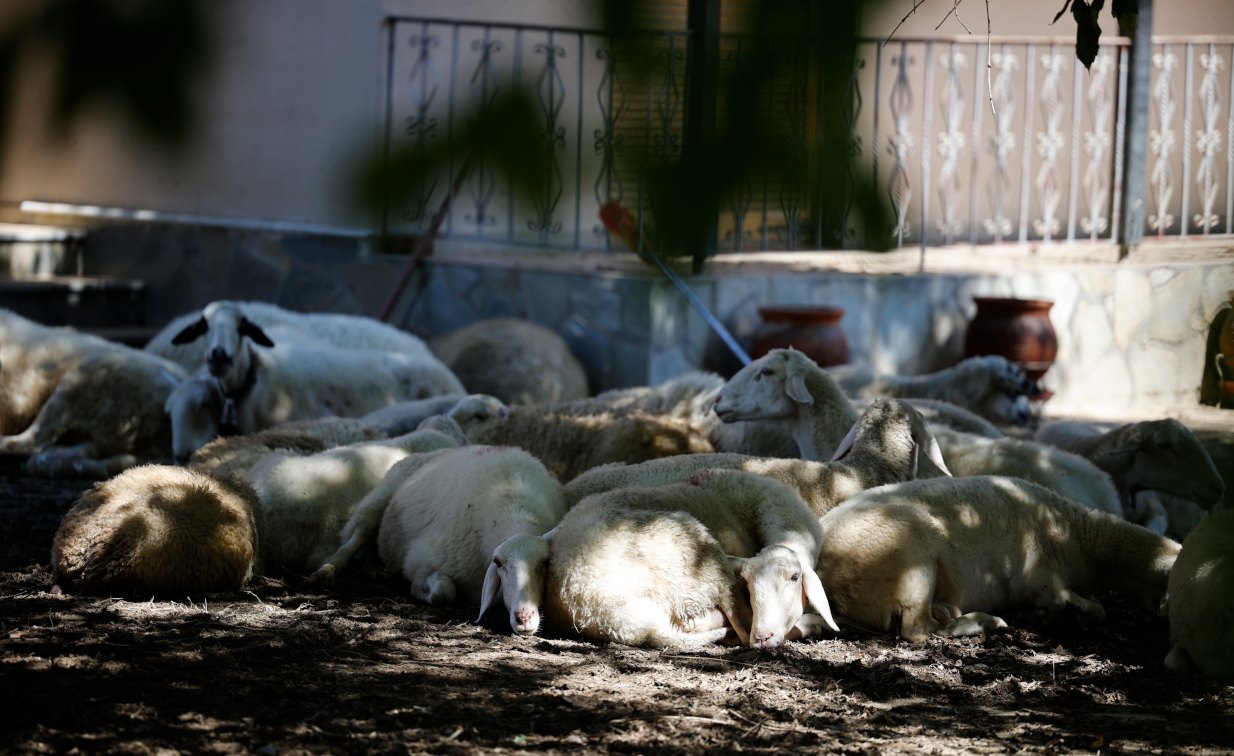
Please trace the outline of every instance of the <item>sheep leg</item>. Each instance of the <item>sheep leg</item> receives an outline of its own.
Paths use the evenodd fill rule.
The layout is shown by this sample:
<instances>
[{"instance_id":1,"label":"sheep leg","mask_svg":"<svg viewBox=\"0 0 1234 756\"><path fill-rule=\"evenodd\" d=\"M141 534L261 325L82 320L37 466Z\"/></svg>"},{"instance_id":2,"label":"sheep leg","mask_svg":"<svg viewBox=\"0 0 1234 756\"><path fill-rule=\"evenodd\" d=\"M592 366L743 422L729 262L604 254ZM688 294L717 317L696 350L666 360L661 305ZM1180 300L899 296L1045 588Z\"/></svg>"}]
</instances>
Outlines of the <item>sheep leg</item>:
<instances>
[{"instance_id":1,"label":"sheep leg","mask_svg":"<svg viewBox=\"0 0 1234 756\"><path fill-rule=\"evenodd\" d=\"M735 584L721 596L720 608L743 646L749 646L749 630L752 624L752 609Z\"/></svg>"},{"instance_id":2,"label":"sheep leg","mask_svg":"<svg viewBox=\"0 0 1234 756\"><path fill-rule=\"evenodd\" d=\"M373 490L363 498L340 534L341 546L309 578L310 585L323 581L328 584L333 581L334 577L369 540L376 531L394 493L406 478L419 469L424 460L417 459L426 455L414 455L398 462L392 467Z\"/></svg>"},{"instance_id":3,"label":"sheep leg","mask_svg":"<svg viewBox=\"0 0 1234 756\"><path fill-rule=\"evenodd\" d=\"M1104 621L1106 614L1104 608L1098 603L1085 599L1069 589L1064 588L1059 591L1059 600L1062 605L1069 604L1078 608L1085 614L1099 621Z\"/></svg>"},{"instance_id":4,"label":"sheep leg","mask_svg":"<svg viewBox=\"0 0 1234 756\"><path fill-rule=\"evenodd\" d=\"M980 612L974 612L954 618L936 633L941 636L952 637L960 637L980 635L990 632L997 628L1007 628L1006 622L999 617Z\"/></svg>"},{"instance_id":5,"label":"sheep leg","mask_svg":"<svg viewBox=\"0 0 1234 756\"><path fill-rule=\"evenodd\" d=\"M900 635L903 639L913 643L923 642L929 638L931 634L938 633L943 626L932 616L932 605L928 603L923 603L919 605L901 607L901 620Z\"/></svg>"},{"instance_id":6,"label":"sheep leg","mask_svg":"<svg viewBox=\"0 0 1234 756\"><path fill-rule=\"evenodd\" d=\"M456 596L456 588L454 582L449 576L438 571L432 573L422 581L415 579L411 579L411 595L418 600L436 606L450 605L454 603Z\"/></svg>"},{"instance_id":7,"label":"sheep leg","mask_svg":"<svg viewBox=\"0 0 1234 756\"><path fill-rule=\"evenodd\" d=\"M22 433L8 436L0 436L0 453L24 453L33 454L43 451L52 445L70 426L73 413L70 396L71 392L65 387L72 382L62 380L60 386L48 397L31 423ZM87 456L94 456L92 443L80 445L90 450Z\"/></svg>"},{"instance_id":8,"label":"sheep leg","mask_svg":"<svg viewBox=\"0 0 1234 756\"><path fill-rule=\"evenodd\" d=\"M829 628L823 618L819 615L806 613L802 616L786 635L785 639L791 641L811 637L822 637Z\"/></svg>"}]
</instances>

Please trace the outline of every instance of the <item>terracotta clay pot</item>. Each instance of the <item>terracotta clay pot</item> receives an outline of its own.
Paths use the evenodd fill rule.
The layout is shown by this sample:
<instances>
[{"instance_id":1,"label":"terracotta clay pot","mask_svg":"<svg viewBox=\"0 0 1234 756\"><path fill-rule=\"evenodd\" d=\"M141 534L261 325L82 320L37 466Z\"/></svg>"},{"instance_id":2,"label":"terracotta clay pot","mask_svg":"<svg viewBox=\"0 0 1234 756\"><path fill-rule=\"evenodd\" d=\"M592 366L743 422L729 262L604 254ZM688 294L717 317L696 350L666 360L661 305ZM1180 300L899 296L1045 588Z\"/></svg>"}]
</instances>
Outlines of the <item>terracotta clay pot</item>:
<instances>
[{"instance_id":1,"label":"terracotta clay pot","mask_svg":"<svg viewBox=\"0 0 1234 756\"><path fill-rule=\"evenodd\" d=\"M849 347L840 323L844 310L840 308L818 307L774 306L758 308L764 323L755 331L751 357L756 359L775 349L793 347L812 359L821 367L845 364L849 361Z\"/></svg>"},{"instance_id":2,"label":"terracotta clay pot","mask_svg":"<svg viewBox=\"0 0 1234 756\"><path fill-rule=\"evenodd\" d=\"M1052 364L1058 351L1057 337L1047 314L1054 303L1046 300L1026 300L1013 298L973 297L977 311L967 330L964 345L965 356L1000 355L1024 367L1028 377L1034 381L1039 380Z\"/></svg>"}]
</instances>

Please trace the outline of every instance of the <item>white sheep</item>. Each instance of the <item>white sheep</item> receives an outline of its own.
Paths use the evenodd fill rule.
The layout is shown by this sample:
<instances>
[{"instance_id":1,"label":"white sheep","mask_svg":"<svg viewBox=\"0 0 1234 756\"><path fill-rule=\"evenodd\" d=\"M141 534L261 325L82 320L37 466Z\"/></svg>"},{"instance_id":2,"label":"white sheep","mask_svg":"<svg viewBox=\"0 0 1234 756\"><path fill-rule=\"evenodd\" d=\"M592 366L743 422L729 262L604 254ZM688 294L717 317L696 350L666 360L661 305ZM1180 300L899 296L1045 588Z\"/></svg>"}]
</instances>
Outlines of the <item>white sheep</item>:
<instances>
[{"instance_id":1,"label":"white sheep","mask_svg":"<svg viewBox=\"0 0 1234 756\"><path fill-rule=\"evenodd\" d=\"M796 457L798 453L797 445L788 432L778 423L752 421L723 424L713 410L716 396L726 383L722 377L714 373L691 371L656 386L615 389L599 394L595 399L619 409L638 409L656 412L665 412L686 421L706 435L717 452L780 458Z\"/></svg>"},{"instance_id":2,"label":"white sheep","mask_svg":"<svg viewBox=\"0 0 1234 756\"><path fill-rule=\"evenodd\" d=\"M994 439L1006 436L987 420L969 411L945 401L937 400L911 398L903 400L919 411L924 419L933 426L940 426L954 430ZM871 405L872 399L854 399L853 404L859 411Z\"/></svg>"},{"instance_id":3,"label":"white sheep","mask_svg":"<svg viewBox=\"0 0 1234 756\"><path fill-rule=\"evenodd\" d=\"M86 491L64 518L52 544L52 569L55 582L67 592L174 597L240 589L253 574L261 571L260 541L264 534L259 501L253 489L242 480L179 467L148 465L129 470Z\"/></svg>"},{"instance_id":4,"label":"white sheep","mask_svg":"<svg viewBox=\"0 0 1234 756\"><path fill-rule=\"evenodd\" d=\"M429 361L437 361L423 341L410 334L371 318L340 314L298 313L264 302L241 302L221 300L207 304L201 311L179 316L162 329L145 347L145 351L178 363L190 373L195 373L204 367L230 392L243 385L249 365L249 346L252 342L265 347L284 341L303 345L394 352Z\"/></svg>"},{"instance_id":5,"label":"white sheep","mask_svg":"<svg viewBox=\"0 0 1234 756\"><path fill-rule=\"evenodd\" d=\"M1199 671L1208 676L1234 678L1234 512L1223 511L1214 514L1198 525L1188 536L1169 576L1168 607L1172 648L1165 660L1166 667L1176 671Z\"/></svg>"},{"instance_id":6,"label":"white sheep","mask_svg":"<svg viewBox=\"0 0 1234 756\"><path fill-rule=\"evenodd\" d=\"M359 419L329 417L307 420L286 422L252 434L216 438L192 454L188 465L197 469L220 473L228 473L242 477L259 459L274 450L283 450L298 455L306 455L356 443L381 440L387 437Z\"/></svg>"},{"instance_id":7,"label":"white sheep","mask_svg":"<svg viewBox=\"0 0 1234 756\"><path fill-rule=\"evenodd\" d=\"M1210 506L1220 502L1225 492L1225 484L1208 454L1195 435L1177 420L1165 419L1125 424L1105 432L1090 424L1076 421L1049 423L1036 432L1035 440L1082 456L1110 475L1119 493L1124 515L1128 520L1142 524L1163 535L1170 524L1164 508L1149 507L1152 500L1136 501L1139 491L1152 490Z\"/></svg>"},{"instance_id":8,"label":"white sheep","mask_svg":"<svg viewBox=\"0 0 1234 756\"><path fill-rule=\"evenodd\" d=\"M898 632L903 639L918 643L933 634L968 635L1006 625L991 613L1021 602L1056 610L1071 604L1093 618L1104 619L1104 608L1084 596L1095 590L1120 590L1139 596L1155 609L1163 596L1180 545L1117 517L1079 506L1035 484L1012 478L984 476L913 481L862 492L820 519L824 538L817 569L839 616L869 629Z\"/></svg>"},{"instance_id":9,"label":"white sheep","mask_svg":"<svg viewBox=\"0 0 1234 756\"><path fill-rule=\"evenodd\" d=\"M723 421L778 420L788 428L801 449L801 458L820 461L829 459L840 444L843 434L857 419L856 409L830 376L797 350L775 350L740 370L718 394L715 409ZM1009 438L992 439L949 430L937 425L932 428L946 465L955 476L1010 475L1039 483L1068 498L1105 512L1121 514L1117 493L1109 476L1082 458L1059 450ZM920 477L935 477L942 474L935 465L922 463Z\"/></svg>"},{"instance_id":10,"label":"white sheep","mask_svg":"<svg viewBox=\"0 0 1234 756\"><path fill-rule=\"evenodd\" d=\"M509 407L508 417L493 416L483 419L459 417L459 421L468 439L475 444L520 447L542 461L553 477L565 482L594 467L612 462L638 462L672 455L715 451L710 443L700 432L684 421L663 413L655 413L634 409L615 409L594 399L559 404Z\"/></svg>"},{"instance_id":11,"label":"white sheep","mask_svg":"<svg viewBox=\"0 0 1234 756\"><path fill-rule=\"evenodd\" d=\"M773 479L742 471L721 469L703 471L683 482L654 487L617 489L587 497L578 506L599 506L622 511L648 510L685 512L697 519L715 538L729 558L740 558L735 567L748 584L753 612L748 641L755 647L771 648L793 638L816 633L823 622L837 630L822 586L813 571L821 539L816 515L794 490ZM821 616L804 614L807 603L814 606ZM791 554L787 568L779 548Z\"/></svg>"},{"instance_id":12,"label":"white sheep","mask_svg":"<svg viewBox=\"0 0 1234 756\"><path fill-rule=\"evenodd\" d=\"M876 374L868 368L852 365L830 367L828 371L847 395L854 398L875 398L880 397L919 398L941 400L965 408L999 425L1024 425L1032 418L1027 396L1037 393L1036 385L1025 377L1023 370L1002 356L969 357L952 367L925 376L904 376Z\"/></svg>"},{"instance_id":13,"label":"white sheep","mask_svg":"<svg viewBox=\"0 0 1234 756\"><path fill-rule=\"evenodd\" d=\"M211 375L199 374L179 382L163 405L172 422L173 452L178 462L186 462L196 450L217 436L225 421L233 426L233 432L248 434L288 421L330 416L357 417L401 401L462 392L462 384L440 363L388 352L283 345L253 353L247 379L238 392L226 392Z\"/></svg>"},{"instance_id":14,"label":"white sheep","mask_svg":"<svg viewBox=\"0 0 1234 756\"><path fill-rule=\"evenodd\" d=\"M455 393L441 396L402 402L372 412L361 418L365 424L388 436L400 435L414 429L425 419L434 415L445 414L470 421L483 420L494 416L505 417L507 413L506 405L495 397L483 394L461 395Z\"/></svg>"},{"instance_id":15,"label":"white sheep","mask_svg":"<svg viewBox=\"0 0 1234 756\"><path fill-rule=\"evenodd\" d=\"M136 456L151 457L164 456L171 437L170 425L160 406L173 389L165 374L176 380L184 377L183 369L169 361L65 327L47 327L0 308L0 434L0 453L36 455L27 463L31 472L55 475L76 474L105 477L136 462Z\"/></svg>"},{"instance_id":16,"label":"white sheep","mask_svg":"<svg viewBox=\"0 0 1234 756\"><path fill-rule=\"evenodd\" d=\"M493 395L508 404L554 403L586 398L589 394L587 377L580 363L570 351L565 341L555 331L525 320L509 317L482 321L433 339L429 346L437 357L458 376L470 392Z\"/></svg>"},{"instance_id":17,"label":"white sheep","mask_svg":"<svg viewBox=\"0 0 1234 756\"><path fill-rule=\"evenodd\" d=\"M456 448L458 433L449 434L433 428L444 419L439 416L426 421L420 430L396 438L341 447L306 456L275 450L259 459L245 476L261 500L267 533L265 553L266 561L297 571L315 569L339 547L341 531L361 502L381 481L395 464L413 455L420 457L439 450Z\"/></svg>"},{"instance_id":18,"label":"white sheep","mask_svg":"<svg viewBox=\"0 0 1234 756\"><path fill-rule=\"evenodd\" d=\"M854 425L829 463L792 459L771 459L732 454L694 454L647 461L636 465L607 465L588 471L565 486L565 499L571 507L587 496L614 489L659 486L686 480L701 471L722 469L741 470L775 479L797 492L818 517L848 498L867 488L914 479L916 474L917 460L922 450L942 472L946 470L936 442L919 413L902 400L876 400Z\"/></svg>"},{"instance_id":19,"label":"white sheep","mask_svg":"<svg viewBox=\"0 0 1234 756\"><path fill-rule=\"evenodd\" d=\"M310 580L329 580L376 532L379 553L386 566L400 571L410 584L411 596L436 606L461 601L480 606L481 618L500 592L509 611L512 630L521 635L535 634L540 624L539 608L549 547L542 535L559 522L565 510L560 487L538 460L520 449L472 445L396 464L357 508L341 534L342 546L319 567Z\"/></svg>"},{"instance_id":20,"label":"white sheep","mask_svg":"<svg viewBox=\"0 0 1234 756\"><path fill-rule=\"evenodd\" d=\"M719 543L697 519L683 512L612 509L596 499L571 509L552 534L542 610L549 623L596 641L612 641L635 646L701 648L724 638L729 624L743 644L748 643L751 610L740 590L739 583Z\"/></svg>"}]
</instances>

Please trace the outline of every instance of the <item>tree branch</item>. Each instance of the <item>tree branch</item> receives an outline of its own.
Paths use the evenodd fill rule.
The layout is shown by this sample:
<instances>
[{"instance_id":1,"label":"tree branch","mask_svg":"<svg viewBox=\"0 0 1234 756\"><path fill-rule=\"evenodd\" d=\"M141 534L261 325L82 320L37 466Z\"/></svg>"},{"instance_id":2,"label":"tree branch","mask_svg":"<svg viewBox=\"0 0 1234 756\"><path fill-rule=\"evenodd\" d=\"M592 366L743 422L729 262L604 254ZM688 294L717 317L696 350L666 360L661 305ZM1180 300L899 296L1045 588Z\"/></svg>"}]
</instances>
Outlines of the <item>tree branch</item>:
<instances>
[{"instance_id":1,"label":"tree branch","mask_svg":"<svg viewBox=\"0 0 1234 756\"><path fill-rule=\"evenodd\" d=\"M916 12L917 8L925 2L925 0L914 0L914 4L912 8L901 20L889 36L882 44L883 47L889 42L894 35L907 19Z\"/></svg>"}]
</instances>

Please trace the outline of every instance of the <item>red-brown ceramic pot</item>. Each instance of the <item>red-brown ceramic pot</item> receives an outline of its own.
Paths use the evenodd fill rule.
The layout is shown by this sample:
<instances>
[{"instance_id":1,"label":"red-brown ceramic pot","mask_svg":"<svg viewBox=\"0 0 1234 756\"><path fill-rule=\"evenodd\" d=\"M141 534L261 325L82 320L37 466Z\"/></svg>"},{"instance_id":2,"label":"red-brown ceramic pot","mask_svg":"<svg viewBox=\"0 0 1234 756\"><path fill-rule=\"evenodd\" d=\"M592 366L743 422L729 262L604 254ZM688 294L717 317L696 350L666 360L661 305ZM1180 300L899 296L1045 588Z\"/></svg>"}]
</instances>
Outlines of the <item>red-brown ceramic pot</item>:
<instances>
[{"instance_id":1,"label":"red-brown ceramic pot","mask_svg":"<svg viewBox=\"0 0 1234 756\"><path fill-rule=\"evenodd\" d=\"M840 323L844 310L840 308L818 307L775 306L758 308L764 322L755 332L751 356L756 359L775 349L792 347L802 352L822 367L845 364L849 361L849 347Z\"/></svg>"},{"instance_id":2,"label":"red-brown ceramic pot","mask_svg":"<svg viewBox=\"0 0 1234 756\"><path fill-rule=\"evenodd\" d=\"M1054 302L1043 300L1026 300L1013 298L973 297L977 311L967 330L964 345L965 356L1000 355L1024 367L1029 378L1038 381L1052 364L1056 356L1058 348L1057 338L1048 314Z\"/></svg>"}]
</instances>

